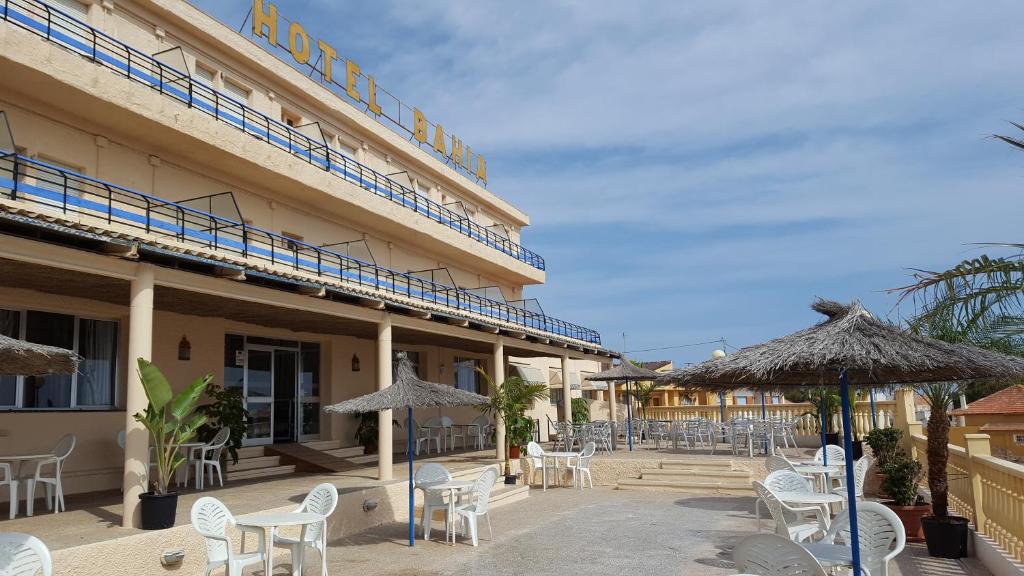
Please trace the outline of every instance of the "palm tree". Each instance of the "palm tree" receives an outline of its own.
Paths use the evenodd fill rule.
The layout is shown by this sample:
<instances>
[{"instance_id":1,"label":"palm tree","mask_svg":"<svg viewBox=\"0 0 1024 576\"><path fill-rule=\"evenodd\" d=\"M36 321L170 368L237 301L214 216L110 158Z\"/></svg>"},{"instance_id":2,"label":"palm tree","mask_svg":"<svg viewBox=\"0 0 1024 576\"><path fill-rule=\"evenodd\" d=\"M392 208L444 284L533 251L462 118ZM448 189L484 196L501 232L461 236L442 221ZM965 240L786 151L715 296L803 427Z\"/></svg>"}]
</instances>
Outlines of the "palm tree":
<instances>
[{"instance_id":1,"label":"palm tree","mask_svg":"<svg viewBox=\"0 0 1024 576\"><path fill-rule=\"evenodd\" d=\"M534 402L548 398L547 386L542 384L530 384L517 376L510 376L500 385L496 386L489 374L481 368L477 368L478 373L482 375L487 385L487 390L494 390L488 403L478 407L484 413L495 419L499 417L504 421L506 431L504 439L504 476L511 475L509 450L512 445L520 446L530 441L533 429L533 421L525 416L525 412Z\"/></svg>"}]
</instances>

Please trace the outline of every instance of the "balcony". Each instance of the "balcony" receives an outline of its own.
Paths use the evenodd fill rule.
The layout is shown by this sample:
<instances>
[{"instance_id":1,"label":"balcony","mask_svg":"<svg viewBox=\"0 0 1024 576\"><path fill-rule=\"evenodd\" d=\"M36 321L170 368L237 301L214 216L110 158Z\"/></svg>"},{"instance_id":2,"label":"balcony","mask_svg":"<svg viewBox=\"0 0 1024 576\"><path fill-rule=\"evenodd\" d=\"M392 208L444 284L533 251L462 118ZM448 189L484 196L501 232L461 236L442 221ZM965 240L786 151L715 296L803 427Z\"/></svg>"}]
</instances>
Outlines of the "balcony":
<instances>
[{"instance_id":1,"label":"balcony","mask_svg":"<svg viewBox=\"0 0 1024 576\"><path fill-rule=\"evenodd\" d=\"M55 8L36 0L7 0L0 4L0 20L29 31L122 76L151 88L162 95L241 131L375 195L386 199L541 271L545 270L545 262L541 256L452 210L419 194L319 141L261 113L193 78L189 75L119 41Z\"/></svg>"},{"instance_id":2,"label":"balcony","mask_svg":"<svg viewBox=\"0 0 1024 576\"><path fill-rule=\"evenodd\" d=\"M310 284L339 290L347 294L381 300L403 306L423 307L470 320L483 321L546 337L571 341L576 345L600 346L600 336L596 331L447 285L375 265L322 247L318 247L245 224L69 171L0 149L0 200L13 201L5 209L30 211L30 218L42 224L49 215L104 236L130 237L141 244L159 250L175 250L193 255L200 253L242 269L261 270L275 276L298 279Z\"/></svg>"}]
</instances>

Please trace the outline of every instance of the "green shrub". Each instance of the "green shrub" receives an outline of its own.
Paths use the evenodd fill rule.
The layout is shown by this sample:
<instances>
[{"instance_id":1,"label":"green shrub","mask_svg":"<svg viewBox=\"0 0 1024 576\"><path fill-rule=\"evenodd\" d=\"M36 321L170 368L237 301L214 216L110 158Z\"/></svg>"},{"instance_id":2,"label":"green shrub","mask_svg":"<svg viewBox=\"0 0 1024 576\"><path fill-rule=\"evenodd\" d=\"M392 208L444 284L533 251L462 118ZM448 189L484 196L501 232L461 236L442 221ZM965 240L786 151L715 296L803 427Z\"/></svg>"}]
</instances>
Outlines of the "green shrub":
<instances>
[{"instance_id":1,"label":"green shrub","mask_svg":"<svg viewBox=\"0 0 1024 576\"><path fill-rule=\"evenodd\" d=\"M896 427L874 429L866 435L865 441L871 448L874 456L877 469L882 470L897 455L900 441L902 436L902 430Z\"/></svg>"},{"instance_id":2,"label":"green shrub","mask_svg":"<svg viewBox=\"0 0 1024 576\"><path fill-rule=\"evenodd\" d=\"M575 424L589 423L590 419L590 413L589 406L586 400L582 398L573 398L571 401L572 422Z\"/></svg>"},{"instance_id":3,"label":"green shrub","mask_svg":"<svg viewBox=\"0 0 1024 576\"><path fill-rule=\"evenodd\" d=\"M882 470L885 476L882 486L882 490L891 497L897 506L911 506L919 503L922 499L918 492L918 486L923 474L921 463L908 457L902 452L897 452Z\"/></svg>"}]
</instances>

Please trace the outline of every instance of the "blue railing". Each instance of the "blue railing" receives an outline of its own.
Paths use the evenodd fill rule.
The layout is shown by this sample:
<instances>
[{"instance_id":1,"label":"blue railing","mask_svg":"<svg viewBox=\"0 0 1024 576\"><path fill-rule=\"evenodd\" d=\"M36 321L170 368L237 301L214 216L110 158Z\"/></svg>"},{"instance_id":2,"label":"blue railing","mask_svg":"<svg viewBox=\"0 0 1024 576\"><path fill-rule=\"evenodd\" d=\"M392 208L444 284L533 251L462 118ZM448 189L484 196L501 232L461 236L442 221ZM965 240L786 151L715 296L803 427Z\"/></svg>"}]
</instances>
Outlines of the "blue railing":
<instances>
[{"instance_id":1,"label":"blue railing","mask_svg":"<svg viewBox=\"0 0 1024 576\"><path fill-rule=\"evenodd\" d=\"M0 150L0 196L32 205L39 212L53 211L74 218L100 219L111 225L122 226L213 252L218 252L260 263L283 266L327 280L344 282L374 291L384 299L390 294L451 309L453 314L462 311L594 345L600 345L600 336L596 331L449 286L385 268L232 220L76 173L8 151Z\"/></svg>"},{"instance_id":2,"label":"blue railing","mask_svg":"<svg viewBox=\"0 0 1024 576\"><path fill-rule=\"evenodd\" d=\"M38 35L121 75L150 87L169 97L287 152L351 183L402 206L540 270L546 269L544 259L535 253L442 205L427 198L343 154L277 120L255 110L176 69L93 28L59 9L37 0L0 0L0 18Z\"/></svg>"}]
</instances>

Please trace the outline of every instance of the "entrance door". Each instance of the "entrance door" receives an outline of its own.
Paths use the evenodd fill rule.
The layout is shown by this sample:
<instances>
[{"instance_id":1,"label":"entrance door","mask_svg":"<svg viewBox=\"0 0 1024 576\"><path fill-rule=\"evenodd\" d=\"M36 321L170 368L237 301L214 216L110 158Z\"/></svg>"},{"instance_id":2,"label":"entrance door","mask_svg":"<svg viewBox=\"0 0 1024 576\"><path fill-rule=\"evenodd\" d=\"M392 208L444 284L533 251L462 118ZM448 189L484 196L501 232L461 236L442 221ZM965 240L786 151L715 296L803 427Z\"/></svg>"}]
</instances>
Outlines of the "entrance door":
<instances>
[{"instance_id":1,"label":"entrance door","mask_svg":"<svg viewBox=\"0 0 1024 576\"><path fill-rule=\"evenodd\" d=\"M273 372L274 378L273 395L274 399L273 420L273 442L278 443L295 442L298 438L298 412L299 408L297 403L298 391L298 351L285 349L275 349L273 353L274 367Z\"/></svg>"},{"instance_id":2,"label":"entrance door","mask_svg":"<svg viewBox=\"0 0 1024 576\"><path fill-rule=\"evenodd\" d=\"M246 352L244 391L246 399L246 408L249 414L249 425L245 441L245 445L252 445L271 444L273 437L273 426L274 354L273 348L249 347Z\"/></svg>"}]
</instances>

